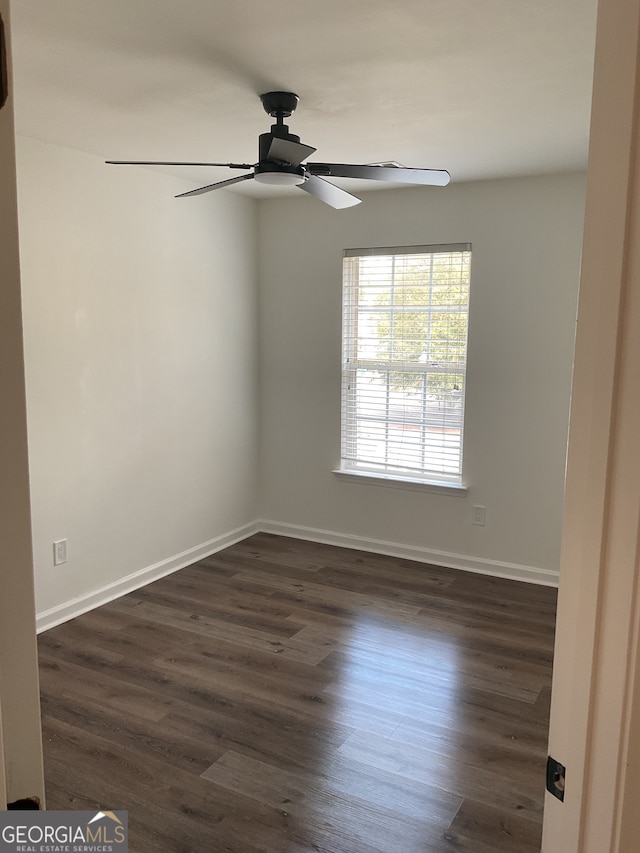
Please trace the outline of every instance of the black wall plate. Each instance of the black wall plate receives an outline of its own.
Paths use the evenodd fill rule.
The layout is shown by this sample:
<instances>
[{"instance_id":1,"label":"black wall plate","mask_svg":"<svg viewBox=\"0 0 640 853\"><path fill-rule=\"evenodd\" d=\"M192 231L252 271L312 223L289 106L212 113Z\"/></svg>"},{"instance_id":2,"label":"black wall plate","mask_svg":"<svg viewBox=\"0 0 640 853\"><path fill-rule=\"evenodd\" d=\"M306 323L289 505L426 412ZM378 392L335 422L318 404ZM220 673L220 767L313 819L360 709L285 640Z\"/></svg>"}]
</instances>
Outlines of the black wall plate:
<instances>
[{"instance_id":1,"label":"black wall plate","mask_svg":"<svg viewBox=\"0 0 640 853\"><path fill-rule=\"evenodd\" d=\"M547 760L546 785L546 790L561 801L564 801L565 783L566 768L561 763L549 756Z\"/></svg>"}]
</instances>

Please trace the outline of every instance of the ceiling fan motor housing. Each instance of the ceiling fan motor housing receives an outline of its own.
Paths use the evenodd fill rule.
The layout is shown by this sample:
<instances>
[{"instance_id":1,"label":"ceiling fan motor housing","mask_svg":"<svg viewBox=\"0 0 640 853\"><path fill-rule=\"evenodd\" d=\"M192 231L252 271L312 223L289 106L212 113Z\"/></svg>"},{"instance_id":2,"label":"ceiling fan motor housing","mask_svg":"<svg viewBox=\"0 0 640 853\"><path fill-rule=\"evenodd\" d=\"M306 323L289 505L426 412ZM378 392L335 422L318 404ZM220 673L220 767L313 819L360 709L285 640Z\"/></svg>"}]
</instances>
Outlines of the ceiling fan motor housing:
<instances>
[{"instance_id":1,"label":"ceiling fan motor housing","mask_svg":"<svg viewBox=\"0 0 640 853\"><path fill-rule=\"evenodd\" d=\"M265 133L259 135L259 154L258 161L262 162L268 159L268 155L271 144L274 137L280 138L295 143L300 143L300 137L294 134L288 132L288 126L283 124L275 124L271 126L271 132Z\"/></svg>"}]
</instances>

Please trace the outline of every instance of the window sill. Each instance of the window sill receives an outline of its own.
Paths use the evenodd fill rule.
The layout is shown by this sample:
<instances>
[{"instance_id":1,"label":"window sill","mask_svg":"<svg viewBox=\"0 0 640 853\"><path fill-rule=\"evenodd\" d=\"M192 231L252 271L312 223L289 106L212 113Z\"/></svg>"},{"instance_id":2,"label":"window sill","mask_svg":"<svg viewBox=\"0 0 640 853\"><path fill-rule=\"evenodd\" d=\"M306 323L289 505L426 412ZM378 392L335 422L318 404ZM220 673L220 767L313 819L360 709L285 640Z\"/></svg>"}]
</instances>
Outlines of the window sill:
<instances>
[{"instance_id":1,"label":"window sill","mask_svg":"<svg viewBox=\"0 0 640 853\"><path fill-rule=\"evenodd\" d=\"M339 479L350 482L384 487L435 493L448 496L463 497L469 492L467 486L445 481L425 481L389 475L366 472L357 470L335 469L332 473Z\"/></svg>"}]
</instances>

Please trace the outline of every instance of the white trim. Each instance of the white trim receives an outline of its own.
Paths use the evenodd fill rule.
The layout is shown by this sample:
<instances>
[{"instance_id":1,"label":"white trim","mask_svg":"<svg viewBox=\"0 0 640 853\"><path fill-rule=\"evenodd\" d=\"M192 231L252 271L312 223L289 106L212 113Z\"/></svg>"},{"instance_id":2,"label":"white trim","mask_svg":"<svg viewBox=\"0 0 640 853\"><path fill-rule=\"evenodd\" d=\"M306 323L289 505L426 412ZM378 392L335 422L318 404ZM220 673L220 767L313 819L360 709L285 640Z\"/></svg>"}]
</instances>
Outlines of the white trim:
<instances>
[{"instance_id":1,"label":"white trim","mask_svg":"<svg viewBox=\"0 0 640 853\"><path fill-rule=\"evenodd\" d=\"M397 246L377 248L353 248L345 249L342 257L383 256L409 254L449 253L466 252L472 252L472 245L469 241L461 243L443 244L404 246Z\"/></svg>"},{"instance_id":2,"label":"white trim","mask_svg":"<svg viewBox=\"0 0 640 853\"><path fill-rule=\"evenodd\" d=\"M72 619L183 568L235 544L262 530L257 522L252 522L150 566L137 571L95 590L38 614L36 618L36 629L39 633Z\"/></svg>"},{"instance_id":3,"label":"white trim","mask_svg":"<svg viewBox=\"0 0 640 853\"><path fill-rule=\"evenodd\" d=\"M454 244L449 246L393 247L366 250L363 254L356 249L345 250L343 262L341 415L341 469L354 468L365 471L382 470L405 479L404 470L410 479L461 481L463 456L467 337L469 306L471 249L469 244ZM407 331L401 324L411 316L415 306L406 304L406 289L412 283L424 297L425 304L417 308L426 325L419 331L422 344L415 352L398 355L394 342ZM442 261L459 291L460 305L440 304L434 294ZM432 385L433 374L449 377L451 397L440 395ZM367 288L372 281L382 285L390 303L382 308ZM414 389L416 395L409 412L406 408L409 400L405 379L419 373L423 378ZM424 267L415 278L407 281L404 261L424 261ZM440 332L457 343L446 358L439 352ZM385 333L374 329L376 314L389 324ZM386 341L385 352L379 352L374 340ZM443 467L455 469L442 477ZM439 331L435 333L432 320L435 316ZM458 315L455 326L450 323Z\"/></svg>"},{"instance_id":4,"label":"white trim","mask_svg":"<svg viewBox=\"0 0 640 853\"><path fill-rule=\"evenodd\" d=\"M432 492L448 496L463 497L468 494L468 487L450 481L420 480L413 478L403 477L382 473L368 472L357 469L335 469L331 472L339 479L349 482L368 485Z\"/></svg>"},{"instance_id":5,"label":"white trim","mask_svg":"<svg viewBox=\"0 0 640 853\"><path fill-rule=\"evenodd\" d=\"M546 586L558 587L559 575L557 571L440 551L376 539L266 520L260 520L258 524L259 530L263 532L375 553L466 571Z\"/></svg>"},{"instance_id":6,"label":"white trim","mask_svg":"<svg viewBox=\"0 0 640 853\"><path fill-rule=\"evenodd\" d=\"M438 551L425 548L348 534L267 520L258 520L208 541L62 604L37 614L36 629L40 633L72 619L231 546L259 532L263 532L391 556L491 576L549 586L558 586L558 573L549 570Z\"/></svg>"}]
</instances>

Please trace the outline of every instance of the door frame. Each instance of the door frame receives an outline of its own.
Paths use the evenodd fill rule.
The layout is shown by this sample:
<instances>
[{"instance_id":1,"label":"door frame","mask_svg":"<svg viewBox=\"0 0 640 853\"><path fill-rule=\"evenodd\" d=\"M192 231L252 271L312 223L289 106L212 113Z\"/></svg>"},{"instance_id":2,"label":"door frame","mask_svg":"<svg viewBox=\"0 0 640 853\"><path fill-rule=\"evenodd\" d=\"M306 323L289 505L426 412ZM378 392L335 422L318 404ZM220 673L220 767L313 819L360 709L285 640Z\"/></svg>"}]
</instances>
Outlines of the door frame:
<instances>
[{"instance_id":1,"label":"door frame","mask_svg":"<svg viewBox=\"0 0 640 853\"><path fill-rule=\"evenodd\" d=\"M638 560L640 535L640 194L638 145L640 140L640 95L639 74L640 0L599 0L586 206L569 438L549 744L549 754L566 766L565 802L546 794L542 851L550 853L633 853L640 833L638 756L640 751L640 688L638 676L640 625Z\"/></svg>"}]
</instances>

